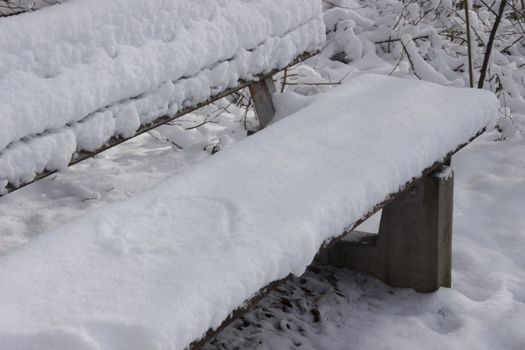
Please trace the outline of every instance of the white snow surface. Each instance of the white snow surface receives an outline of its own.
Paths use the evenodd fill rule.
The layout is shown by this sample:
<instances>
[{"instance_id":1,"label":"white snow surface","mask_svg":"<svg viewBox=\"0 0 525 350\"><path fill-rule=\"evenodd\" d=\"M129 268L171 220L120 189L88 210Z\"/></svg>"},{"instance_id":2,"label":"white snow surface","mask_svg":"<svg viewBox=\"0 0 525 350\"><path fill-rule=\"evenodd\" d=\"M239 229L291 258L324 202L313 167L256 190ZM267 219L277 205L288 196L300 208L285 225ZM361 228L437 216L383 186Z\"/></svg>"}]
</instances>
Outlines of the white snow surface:
<instances>
[{"instance_id":1,"label":"white snow surface","mask_svg":"<svg viewBox=\"0 0 525 350\"><path fill-rule=\"evenodd\" d=\"M65 167L73 154L63 157L64 150L96 150L114 136L131 137L140 126L164 115L174 115L185 107L206 101L209 97L237 84L240 79L250 80L256 75L286 66L302 53L317 51L326 38L320 0L293 0L284 2L279 0L111 0L73 1L32 12L0 20L0 119L0 184L6 180L15 185L26 181L44 168L51 170ZM24 168L17 168L10 161L12 152L18 152L19 144L43 137L49 142L55 135L57 147L47 147L48 153L41 151L27 152ZM71 129L75 138L60 137ZM62 159L61 164L50 164L47 159Z\"/></svg>"},{"instance_id":2,"label":"white snow surface","mask_svg":"<svg viewBox=\"0 0 525 350\"><path fill-rule=\"evenodd\" d=\"M0 257L0 345L2 350L131 349L182 349L209 329L216 327L237 307L262 287L289 274L301 275L324 241L341 233L388 195L473 136L496 117L498 102L494 95L485 91L442 87L431 83L372 75L360 75L341 87L314 98L310 105L253 136L201 163L165 180L128 200L107 205L33 239L26 244Z\"/></svg>"}]
</instances>

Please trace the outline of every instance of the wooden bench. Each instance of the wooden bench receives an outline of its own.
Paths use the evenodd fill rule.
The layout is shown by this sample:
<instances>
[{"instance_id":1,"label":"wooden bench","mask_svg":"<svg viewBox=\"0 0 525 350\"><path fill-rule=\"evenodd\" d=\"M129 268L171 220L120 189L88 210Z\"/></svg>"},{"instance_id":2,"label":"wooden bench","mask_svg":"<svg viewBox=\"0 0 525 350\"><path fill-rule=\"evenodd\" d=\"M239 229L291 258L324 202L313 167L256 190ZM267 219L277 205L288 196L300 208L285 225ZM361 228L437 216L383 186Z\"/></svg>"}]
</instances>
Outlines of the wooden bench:
<instances>
[{"instance_id":1,"label":"wooden bench","mask_svg":"<svg viewBox=\"0 0 525 350\"><path fill-rule=\"evenodd\" d=\"M9 318L1 321L2 330L15 329L18 321L29 317L38 334L0 334L3 344L18 344L17 349L45 338L60 342L65 337L78 348L86 338L104 348L105 342L133 342L145 349L159 343L181 349L191 344L191 348L198 349L229 323L249 308L290 274L299 275L310 263L320 248L324 247L319 258L333 264L370 272L390 284L428 292L450 284L450 268L453 177L446 164L454 153L482 131L497 109L497 100L488 92L446 88L427 83L376 76L364 75L314 101L307 107L189 169L128 200L91 211L84 216L39 237L0 260L0 282L8 281L0 291L0 311ZM380 208L384 208L379 239L366 245L340 239ZM74 327L61 334L60 327Z\"/></svg>"},{"instance_id":2,"label":"wooden bench","mask_svg":"<svg viewBox=\"0 0 525 350\"><path fill-rule=\"evenodd\" d=\"M54 350L103 347L110 343L117 348L133 347L146 349L160 346L198 349L291 274L299 275L314 259L367 272L392 285L427 292L450 286L451 258L453 175L449 167L452 155L481 133L496 113L498 102L489 92L446 88L427 83L369 75L363 75L315 100L308 106L202 163L166 180L133 198L92 211L68 224L41 235L22 247L0 259L0 341L10 349L17 350L45 341ZM272 72L261 72L259 80L237 83L207 100L139 127L138 134L196 107L245 86L249 86L261 125L268 125L274 114ZM379 235L347 239L358 225L383 208ZM74 162L123 141L127 137L115 137L101 148L87 153L79 152ZM306 56L300 55L286 64L295 62Z\"/></svg>"}]
</instances>

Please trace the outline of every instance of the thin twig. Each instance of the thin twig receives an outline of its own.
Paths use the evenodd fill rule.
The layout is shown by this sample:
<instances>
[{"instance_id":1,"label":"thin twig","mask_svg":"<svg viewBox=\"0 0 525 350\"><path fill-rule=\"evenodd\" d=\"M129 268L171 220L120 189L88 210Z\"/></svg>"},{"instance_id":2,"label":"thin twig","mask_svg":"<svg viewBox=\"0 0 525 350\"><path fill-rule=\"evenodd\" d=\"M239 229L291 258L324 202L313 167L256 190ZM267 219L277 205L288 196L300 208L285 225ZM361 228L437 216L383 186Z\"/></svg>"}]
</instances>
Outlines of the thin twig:
<instances>
[{"instance_id":1,"label":"thin twig","mask_svg":"<svg viewBox=\"0 0 525 350\"><path fill-rule=\"evenodd\" d=\"M473 63L472 44L471 27L470 23L469 4L468 0L464 0L465 15L466 25L467 42L468 50L468 62L469 76L469 80L470 88L474 88L474 76Z\"/></svg>"},{"instance_id":2,"label":"thin twig","mask_svg":"<svg viewBox=\"0 0 525 350\"><path fill-rule=\"evenodd\" d=\"M478 84L478 88L481 89L483 88L486 76L495 39L502 17L503 17L505 8L507 4L507 0L502 0L500 4L498 15L496 17L495 22L491 31L488 43L487 44L485 55L483 63L480 74L480 78Z\"/></svg>"}]
</instances>

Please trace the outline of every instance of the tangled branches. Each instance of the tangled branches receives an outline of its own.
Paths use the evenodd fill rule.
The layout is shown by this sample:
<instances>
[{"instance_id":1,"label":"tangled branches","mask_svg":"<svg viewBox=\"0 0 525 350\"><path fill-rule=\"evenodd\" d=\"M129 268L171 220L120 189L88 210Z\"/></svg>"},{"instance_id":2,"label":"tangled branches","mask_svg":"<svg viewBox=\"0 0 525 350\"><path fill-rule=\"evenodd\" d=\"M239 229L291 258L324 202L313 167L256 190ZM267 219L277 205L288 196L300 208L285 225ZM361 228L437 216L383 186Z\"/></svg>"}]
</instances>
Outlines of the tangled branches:
<instances>
[{"instance_id":1,"label":"tangled branches","mask_svg":"<svg viewBox=\"0 0 525 350\"><path fill-rule=\"evenodd\" d=\"M380 58L394 65L391 74L400 75L410 73L421 79L441 84L462 87L469 86L488 89L496 93L504 106L502 113L510 119L512 115L522 120L525 128L525 9L524 0L362 0L325 0L325 18L330 37L333 41L333 57L347 63Z\"/></svg>"},{"instance_id":2,"label":"tangled branches","mask_svg":"<svg viewBox=\"0 0 525 350\"><path fill-rule=\"evenodd\" d=\"M56 4L62 2L61 0L0 0L0 17L10 16L25 12L33 11L46 6Z\"/></svg>"}]
</instances>

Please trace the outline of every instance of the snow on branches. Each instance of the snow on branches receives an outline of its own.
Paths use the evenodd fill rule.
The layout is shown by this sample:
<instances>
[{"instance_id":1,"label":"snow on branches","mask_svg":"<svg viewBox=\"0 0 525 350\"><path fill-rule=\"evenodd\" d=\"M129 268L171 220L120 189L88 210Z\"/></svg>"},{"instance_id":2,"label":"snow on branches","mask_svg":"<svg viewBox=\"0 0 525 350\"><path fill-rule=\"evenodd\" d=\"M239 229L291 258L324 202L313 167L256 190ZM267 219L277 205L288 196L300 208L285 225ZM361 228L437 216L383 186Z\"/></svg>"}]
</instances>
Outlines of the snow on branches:
<instances>
[{"instance_id":1,"label":"snow on branches","mask_svg":"<svg viewBox=\"0 0 525 350\"><path fill-rule=\"evenodd\" d=\"M324 0L326 24L331 42L326 46L333 58L348 63L369 59L370 53L395 65L391 73L396 76L408 71L420 79L451 86L476 86L494 91L499 97L503 107L500 126L509 136L525 126L525 9L523 0L498 0L489 2L485 0L361 0Z\"/></svg>"},{"instance_id":2,"label":"snow on branches","mask_svg":"<svg viewBox=\"0 0 525 350\"><path fill-rule=\"evenodd\" d=\"M0 0L0 17L13 15L25 12L33 11L47 6L59 3L64 2L64 0Z\"/></svg>"}]
</instances>

